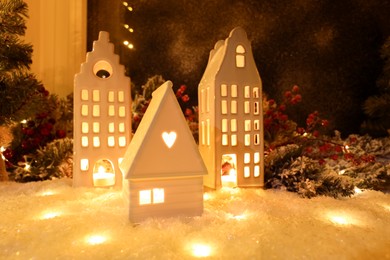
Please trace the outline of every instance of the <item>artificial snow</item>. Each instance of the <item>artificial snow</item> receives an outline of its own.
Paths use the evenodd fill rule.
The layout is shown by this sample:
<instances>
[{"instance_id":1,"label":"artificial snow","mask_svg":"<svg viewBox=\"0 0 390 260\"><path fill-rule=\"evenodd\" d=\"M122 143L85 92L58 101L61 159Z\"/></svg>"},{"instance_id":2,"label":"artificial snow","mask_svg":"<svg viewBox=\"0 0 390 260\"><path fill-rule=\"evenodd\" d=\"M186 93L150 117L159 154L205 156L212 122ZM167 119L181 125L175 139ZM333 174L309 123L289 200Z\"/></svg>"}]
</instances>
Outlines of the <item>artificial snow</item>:
<instances>
[{"instance_id":1,"label":"artificial snow","mask_svg":"<svg viewBox=\"0 0 390 260\"><path fill-rule=\"evenodd\" d=\"M0 259L7 259L194 259L204 257L214 259L383 259L390 258L390 194L373 191L365 191L350 198L336 199L325 197L304 199L295 194L284 191L255 189L225 189L205 193L204 214L200 217L191 218L149 219L136 225L129 222L127 210L119 189L73 188L69 179L24 184L9 182L0 184Z\"/></svg>"}]
</instances>

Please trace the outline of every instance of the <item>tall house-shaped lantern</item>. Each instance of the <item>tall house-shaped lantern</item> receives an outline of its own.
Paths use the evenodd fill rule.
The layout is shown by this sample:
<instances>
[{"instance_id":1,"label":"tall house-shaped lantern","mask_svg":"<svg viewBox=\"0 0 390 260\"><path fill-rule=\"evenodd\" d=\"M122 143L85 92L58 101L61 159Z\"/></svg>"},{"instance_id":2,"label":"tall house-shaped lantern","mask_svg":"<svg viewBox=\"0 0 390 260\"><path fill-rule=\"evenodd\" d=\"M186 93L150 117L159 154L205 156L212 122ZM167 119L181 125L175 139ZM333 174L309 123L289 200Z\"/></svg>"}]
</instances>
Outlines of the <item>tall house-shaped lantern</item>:
<instances>
[{"instance_id":1,"label":"tall house-shaped lantern","mask_svg":"<svg viewBox=\"0 0 390 260\"><path fill-rule=\"evenodd\" d=\"M208 64L198 88L199 106L199 149L208 170L208 175L204 177L204 185L214 189L226 186L235 187L262 187L264 183L264 146L262 100L262 83L253 56L250 42L245 31L241 27L234 28L227 39L218 41L210 54Z\"/></svg>"},{"instance_id":2,"label":"tall house-shaped lantern","mask_svg":"<svg viewBox=\"0 0 390 260\"><path fill-rule=\"evenodd\" d=\"M122 175L119 166L130 140L131 134L131 107L130 78L125 76L124 66L119 64L119 56L114 54L114 45L109 42L109 33L101 31L99 35L99 39L93 43L93 50L87 54L85 63L81 64L81 72L75 75L74 86L74 147L73 186L109 187L114 186L122 187Z\"/></svg>"}]
</instances>

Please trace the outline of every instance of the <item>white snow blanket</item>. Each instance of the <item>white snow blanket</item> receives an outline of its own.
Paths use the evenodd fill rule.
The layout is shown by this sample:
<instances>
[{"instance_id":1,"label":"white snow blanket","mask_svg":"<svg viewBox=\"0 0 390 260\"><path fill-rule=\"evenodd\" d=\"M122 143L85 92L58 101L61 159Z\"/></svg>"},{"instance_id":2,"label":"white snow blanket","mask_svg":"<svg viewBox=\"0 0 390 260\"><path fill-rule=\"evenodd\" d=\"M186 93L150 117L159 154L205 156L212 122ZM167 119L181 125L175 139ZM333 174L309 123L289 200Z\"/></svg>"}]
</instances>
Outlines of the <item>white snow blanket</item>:
<instances>
[{"instance_id":1,"label":"white snow blanket","mask_svg":"<svg viewBox=\"0 0 390 260\"><path fill-rule=\"evenodd\" d=\"M350 198L336 199L325 197L306 199L301 198L295 194L284 191L253 189L225 189L205 193L205 211L201 217L190 218L148 219L138 225L134 225L128 221L128 211L122 199L120 190L111 189L73 188L69 179L24 184L8 182L0 184L0 259L194 259L198 258L223 259L390 259L390 194L372 191L366 191Z\"/></svg>"}]
</instances>

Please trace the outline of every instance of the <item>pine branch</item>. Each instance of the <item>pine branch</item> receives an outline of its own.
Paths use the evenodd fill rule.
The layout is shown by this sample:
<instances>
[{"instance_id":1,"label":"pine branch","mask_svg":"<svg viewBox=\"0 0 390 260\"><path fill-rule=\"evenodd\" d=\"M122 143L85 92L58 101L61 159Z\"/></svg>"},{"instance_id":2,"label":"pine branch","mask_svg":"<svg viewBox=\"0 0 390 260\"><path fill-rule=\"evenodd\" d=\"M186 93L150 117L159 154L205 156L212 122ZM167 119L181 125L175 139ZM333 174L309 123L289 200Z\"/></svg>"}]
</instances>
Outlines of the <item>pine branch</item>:
<instances>
[{"instance_id":1,"label":"pine branch","mask_svg":"<svg viewBox=\"0 0 390 260\"><path fill-rule=\"evenodd\" d=\"M25 18L28 18L28 7L26 3L22 0L0 0L0 36L4 33L12 34L16 34L21 36L25 34L26 27L25 24Z\"/></svg>"}]
</instances>

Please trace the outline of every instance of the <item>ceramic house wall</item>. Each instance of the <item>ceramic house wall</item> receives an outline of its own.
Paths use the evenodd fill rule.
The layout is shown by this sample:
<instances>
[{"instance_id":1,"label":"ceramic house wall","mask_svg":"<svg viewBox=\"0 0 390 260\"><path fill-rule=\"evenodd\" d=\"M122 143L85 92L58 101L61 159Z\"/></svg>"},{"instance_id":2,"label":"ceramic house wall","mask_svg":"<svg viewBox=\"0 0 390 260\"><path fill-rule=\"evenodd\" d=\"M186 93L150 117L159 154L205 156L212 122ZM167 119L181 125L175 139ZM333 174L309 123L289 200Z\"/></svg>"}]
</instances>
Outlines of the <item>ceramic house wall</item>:
<instances>
[{"instance_id":1,"label":"ceramic house wall","mask_svg":"<svg viewBox=\"0 0 390 260\"><path fill-rule=\"evenodd\" d=\"M243 28L235 28L226 40L217 42L214 49L210 52L209 62L203 77L200 83L198 92L199 96L199 148L208 169L208 174L205 178L205 186L212 188L219 188L223 186L221 180L221 173L224 169L223 164L227 157L234 157L235 166L237 173L236 186L242 187L263 186L264 179L263 162L263 131L262 92L262 83L254 61L250 43Z\"/></svg>"},{"instance_id":2,"label":"ceramic house wall","mask_svg":"<svg viewBox=\"0 0 390 260\"><path fill-rule=\"evenodd\" d=\"M196 177L172 179L150 180L131 181L125 180L126 190L124 194L129 210L129 218L131 222L138 223L150 217L165 217L184 216L188 217L201 215L203 211L203 180L201 176ZM150 192L151 196L151 201L140 206L140 192L143 191ZM155 201L153 191L157 189L164 193L164 201Z\"/></svg>"},{"instance_id":3,"label":"ceramic house wall","mask_svg":"<svg viewBox=\"0 0 390 260\"><path fill-rule=\"evenodd\" d=\"M121 186L122 180L122 174L119 168L119 163L123 156L130 141L131 135L131 110L130 78L126 77L124 67L119 64L119 56L114 54L114 48L113 44L109 42L109 34L106 32L100 32L98 40L94 42L92 52L87 53L86 62L82 64L80 73L75 75L74 86L74 149L73 182L74 186L94 186L93 177L93 171L98 162L102 160L106 160L110 162L115 173L115 186Z\"/></svg>"}]
</instances>

